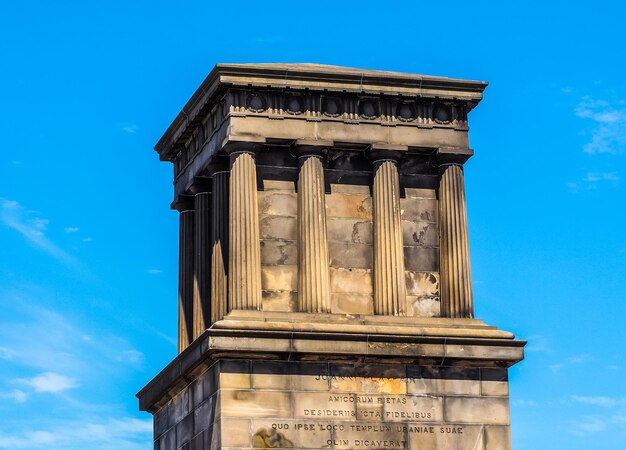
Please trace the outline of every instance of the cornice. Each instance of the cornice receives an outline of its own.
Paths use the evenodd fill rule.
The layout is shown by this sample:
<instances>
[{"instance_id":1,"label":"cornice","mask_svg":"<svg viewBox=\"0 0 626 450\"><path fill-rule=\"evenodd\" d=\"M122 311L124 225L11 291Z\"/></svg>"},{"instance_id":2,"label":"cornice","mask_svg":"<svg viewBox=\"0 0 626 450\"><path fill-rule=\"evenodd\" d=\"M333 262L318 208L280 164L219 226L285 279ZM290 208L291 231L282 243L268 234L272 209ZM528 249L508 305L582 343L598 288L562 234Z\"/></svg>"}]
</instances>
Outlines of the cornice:
<instances>
[{"instance_id":1,"label":"cornice","mask_svg":"<svg viewBox=\"0 0 626 450\"><path fill-rule=\"evenodd\" d=\"M313 92L324 93L327 98L336 93L344 96L351 93L364 98L369 95L375 97L395 97L398 103L427 99L435 99L464 104L467 111L471 110L482 98L482 93L487 86L486 82L392 72L366 70L314 64L217 64L183 108L156 145L155 150L159 153L162 160L172 161L181 148L208 121L221 121L229 113L223 93L228 89L239 87L249 90L280 91L292 91L297 97L297 92ZM318 110L325 105L318 105Z\"/></svg>"}]
</instances>

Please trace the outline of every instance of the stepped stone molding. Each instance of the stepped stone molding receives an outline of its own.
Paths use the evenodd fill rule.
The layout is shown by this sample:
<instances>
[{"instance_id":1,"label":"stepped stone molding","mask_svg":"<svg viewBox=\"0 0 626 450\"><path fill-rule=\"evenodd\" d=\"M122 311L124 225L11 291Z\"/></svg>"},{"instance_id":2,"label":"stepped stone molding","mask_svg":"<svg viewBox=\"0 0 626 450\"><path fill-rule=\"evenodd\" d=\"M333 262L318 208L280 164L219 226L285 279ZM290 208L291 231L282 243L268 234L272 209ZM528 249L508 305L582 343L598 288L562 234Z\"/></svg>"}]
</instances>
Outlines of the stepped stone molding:
<instances>
[{"instance_id":1,"label":"stepped stone molding","mask_svg":"<svg viewBox=\"0 0 626 450\"><path fill-rule=\"evenodd\" d=\"M213 173L212 198L212 202L211 247L211 323L221 320L227 312L227 278L228 256L229 200L229 172L223 171Z\"/></svg>"},{"instance_id":2,"label":"stepped stone molding","mask_svg":"<svg viewBox=\"0 0 626 450\"><path fill-rule=\"evenodd\" d=\"M326 313L330 311L331 306L330 295L330 281L324 183L324 169L320 155L305 153L300 156L301 164L298 181L298 310L304 312Z\"/></svg>"},{"instance_id":3,"label":"stepped stone molding","mask_svg":"<svg viewBox=\"0 0 626 450\"><path fill-rule=\"evenodd\" d=\"M399 180L396 160L383 159L375 161L375 171L373 185L373 213L374 235L374 309L376 315L406 315L406 302L404 260L401 221Z\"/></svg>"},{"instance_id":4,"label":"stepped stone molding","mask_svg":"<svg viewBox=\"0 0 626 450\"><path fill-rule=\"evenodd\" d=\"M228 274L229 310L246 309L257 310L261 308L261 277L260 244L257 191L256 166L252 151L237 151L230 154L231 168L229 184L229 269Z\"/></svg>"},{"instance_id":5,"label":"stepped stone molding","mask_svg":"<svg viewBox=\"0 0 626 450\"><path fill-rule=\"evenodd\" d=\"M441 305L442 311L442 316L454 318L474 318L470 262L463 168L460 164L443 164L441 168L441 178L439 190L440 246Z\"/></svg>"}]
</instances>

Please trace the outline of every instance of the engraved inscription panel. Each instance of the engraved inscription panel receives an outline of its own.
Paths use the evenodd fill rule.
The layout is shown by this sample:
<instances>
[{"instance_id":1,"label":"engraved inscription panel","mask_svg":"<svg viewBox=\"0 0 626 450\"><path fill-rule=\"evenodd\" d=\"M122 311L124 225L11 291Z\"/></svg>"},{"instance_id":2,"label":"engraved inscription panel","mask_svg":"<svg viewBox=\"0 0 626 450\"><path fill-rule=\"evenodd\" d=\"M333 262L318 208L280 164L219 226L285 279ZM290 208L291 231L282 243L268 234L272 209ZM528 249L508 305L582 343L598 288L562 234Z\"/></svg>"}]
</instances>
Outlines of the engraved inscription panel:
<instances>
[{"instance_id":1,"label":"engraved inscription panel","mask_svg":"<svg viewBox=\"0 0 626 450\"><path fill-rule=\"evenodd\" d=\"M504 383L499 379L482 377L479 369L471 369L466 372L453 367L448 370L399 370L365 365L352 369L353 374L343 375L350 367L332 364L317 374L310 370L300 374L302 364L291 367L272 368L272 363L265 362L262 370L252 367L253 382L249 389L220 388L220 418L223 448L246 448L363 449L417 450L430 449L486 449L486 428L504 430L503 435L508 435L508 395L493 395L497 390L484 387L490 383ZM501 442L503 450L510 448L510 442ZM295 383L299 376L306 378L306 383ZM424 386L439 387L431 390L423 389ZM261 391L254 389L261 386L266 387Z\"/></svg>"}]
</instances>

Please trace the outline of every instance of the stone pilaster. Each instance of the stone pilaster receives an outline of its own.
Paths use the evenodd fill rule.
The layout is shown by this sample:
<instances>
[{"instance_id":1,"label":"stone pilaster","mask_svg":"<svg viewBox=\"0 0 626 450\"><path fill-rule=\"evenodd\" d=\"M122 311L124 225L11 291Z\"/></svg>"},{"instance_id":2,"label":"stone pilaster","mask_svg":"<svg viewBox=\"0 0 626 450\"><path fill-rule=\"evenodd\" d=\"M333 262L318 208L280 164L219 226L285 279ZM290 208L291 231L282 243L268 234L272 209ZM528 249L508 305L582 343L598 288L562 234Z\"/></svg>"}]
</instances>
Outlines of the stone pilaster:
<instances>
[{"instance_id":1,"label":"stone pilaster","mask_svg":"<svg viewBox=\"0 0 626 450\"><path fill-rule=\"evenodd\" d=\"M193 340L193 303L194 281L194 220L193 199L185 196L177 202L174 206L180 213L179 238L179 272L178 295L178 350L180 354Z\"/></svg>"},{"instance_id":2,"label":"stone pilaster","mask_svg":"<svg viewBox=\"0 0 626 450\"><path fill-rule=\"evenodd\" d=\"M403 246L401 224L400 197L399 176L397 166L397 154L390 152L373 151L371 156L374 162L373 201L374 251L374 313L380 315L406 315L406 301Z\"/></svg>"},{"instance_id":3,"label":"stone pilaster","mask_svg":"<svg viewBox=\"0 0 626 450\"><path fill-rule=\"evenodd\" d=\"M228 171L221 171L213 174L212 193L212 201L211 254L211 323L221 320L227 312L227 279L228 257L229 197L228 193L229 187L229 175Z\"/></svg>"},{"instance_id":4,"label":"stone pilaster","mask_svg":"<svg viewBox=\"0 0 626 450\"><path fill-rule=\"evenodd\" d=\"M228 274L229 310L240 309L257 310L261 309L261 271L256 169L255 159L252 151L238 150L230 153L231 168L229 186L229 269Z\"/></svg>"},{"instance_id":5,"label":"stone pilaster","mask_svg":"<svg viewBox=\"0 0 626 450\"><path fill-rule=\"evenodd\" d=\"M211 193L206 191L208 187L204 186L194 195L194 203L195 207L194 218L195 247L194 272L193 319L193 338L194 340L210 326L210 275L211 271L210 266L211 210Z\"/></svg>"},{"instance_id":6,"label":"stone pilaster","mask_svg":"<svg viewBox=\"0 0 626 450\"><path fill-rule=\"evenodd\" d=\"M468 234L463 168L460 164L453 163L440 165L439 206L440 240L441 313L443 317L462 318L473 318L473 302L469 253Z\"/></svg>"},{"instance_id":7,"label":"stone pilaster","mask_svg":"<svg viewBox=\"0 0 626 450\"><path fill-rule=\"evenodd\" d=\"M326 221L324 171L322 160L321 147L296 146L295 152L298 156L300 167L298 181L298 310L304 312L313 312L326 313L330 312L330 280Z\"/></svg>"}]
</instances>

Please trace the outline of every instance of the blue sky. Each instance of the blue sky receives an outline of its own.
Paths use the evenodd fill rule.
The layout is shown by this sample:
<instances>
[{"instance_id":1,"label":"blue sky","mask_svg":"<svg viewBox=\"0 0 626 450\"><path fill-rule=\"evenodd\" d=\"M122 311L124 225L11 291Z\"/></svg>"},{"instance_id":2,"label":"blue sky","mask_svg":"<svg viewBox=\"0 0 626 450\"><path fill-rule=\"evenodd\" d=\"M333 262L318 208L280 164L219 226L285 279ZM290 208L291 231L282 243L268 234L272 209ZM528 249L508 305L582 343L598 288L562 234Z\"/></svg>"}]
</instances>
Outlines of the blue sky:
<instances>
[{"instance_id":1,"label":"blue sky","mask_svg":"<svg viewBox=\"0 0 626 450\"><path fill-rule=\"evenodd\" d=\"M170 211L172 167L159 161L153 145L216 62L314 62L490 81L483 103L470 115L470 139L476 155L465 165L476 316L528 340L526 360L511 370L511 406L514 449L626 449L626 300L626 214L624 204L626 177L626 38L623 21L626 9L620 2L431 2L353 3L318 1L303 9L295 2L52 2L3 2L0 14L0 449L151 449L151 416L138 412L134 394L176 354L177 213Z\"/></svg>"}]
</instances>

